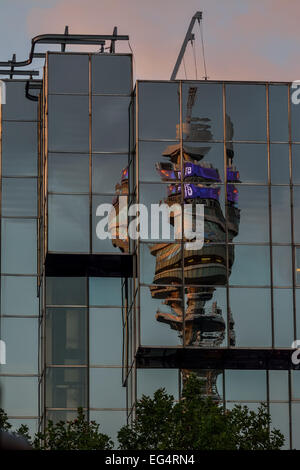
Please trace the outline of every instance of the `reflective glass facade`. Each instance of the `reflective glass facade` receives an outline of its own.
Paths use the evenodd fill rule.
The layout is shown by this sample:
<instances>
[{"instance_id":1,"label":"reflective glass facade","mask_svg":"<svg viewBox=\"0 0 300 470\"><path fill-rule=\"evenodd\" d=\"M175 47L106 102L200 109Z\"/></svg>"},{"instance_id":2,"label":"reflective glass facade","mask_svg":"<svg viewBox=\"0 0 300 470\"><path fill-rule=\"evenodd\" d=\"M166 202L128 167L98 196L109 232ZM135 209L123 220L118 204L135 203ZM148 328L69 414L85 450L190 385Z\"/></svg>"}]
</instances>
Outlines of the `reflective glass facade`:
<instances>
[{"instance_id":1,"label":"reflective glass facade","mask_svg":"<svg viewBox=\"0 0 300 470\"><path fill-rule=\"evenodd\" d=\"M5 81L7 104L1 107L1 246L1 338L6 344L7 364L0 366L1 405L7 413L13 425L17 427L24 422L32 432L38 431L39 417L39 305L37 294L37 232L38 210L38 141L40 118L39 110L36 102L29 101L25 96L25 81Z\"/></svg>"},{"instance_id":2,"label":"reflective glass facade","mask_svg":"<svg viewBox=\"0 0 300 470\"><path fill-rule=\"evenodd\" d=\"M163 238L151 243L141 240L137 243L138 275L135 302L136 319L134 340L130 341L137 352L137 371L129 366L128 381L134 383L137 391L153 376L153 369L148 369L147 360L155 364L155 356L174 354L177 348L192 349L223 348L248 350L289 348L299 333L298 277L297 176L297 106L291 103L289 83L197 82L141 82L136 86L137 120L137 136L136 140L138 200L148 206L156 202L188 204L204 203L204 246L199 250L188 251L183 243L167 243ZM227 407L242 402L255 409L261 401L267 403L274 422L280 426L286 437L286 446L299 447L296 419L297 406L295 396L299 371L286 370L251 370L250 363L246 370L186 368L179 375L174 369L164 370L158 382L179 397L183 381L192 370L205 380L204 393L224 402ZM169 361L161 359L165 368ZM133 392L132 399L133 411L135 396Z\"/></svg>"},{"instance_id":3,"label":"reflective glass facade","mask_svg":"<svg viewBox=\"0 0 300 470\"><path fill-rule=\"evenodd\" d=\"M262 401L268 404L274 424L286 435L286 447L299 448L300 373L290 363L277 361L265 367L252 363L247 355L254 351L290 351L292 342L300 335L300 226L298 220L300 197L300 156L299 109L291 101L291 89L288 83L185 81L166 82L138 81L133 92L131 55L123 54L47 53L42 90L38 101L30 101L24 96L25 81L7 80L7 104L1 108L1 338L7 343L7 364L1 366L1 404L15 425L24 421L33 432L50 418L56 420L73 418L79 405L114 438L119 427L133 417L136 399L163 386L179 400L185 378L193 371L204 380L203 392L230 408L236 403L244 403L255 410ZM112 204L118 217L108 216L108 226L119 234L127 222L127 210L134 203L143 203L147 209L161 202L194 210L197 204L204 205L204 246L198 249L189 249L184 236L172 241L162 233L137 240L113 238L101 240L95 234L100 218L96 210L101 203ZM230 366L222 360L207 368L201 354L208 354L210 350L241 354L244 350L243 367L237 360ZM178 229L174 212L170 225L171 235ZM119 196L128 196L124 207ZM121 223L122 210L126 215Z\"/></svg>"},{"instance_id":4,"label":"reflective glass facade","mask_svg":"<svg viewBox=\"0 0 300 470\"><path fill-rule=\"evenodd\" d=\"M46 62L43 96L44 117L44 138L42 154L43 193L45 197L41 209L42 230L44 234L44 242L40 258L41 282L44 287L43 314L43 328L45 338L42 380L42 424L46 419L60 420L76 416L78 406L82 407L90 418L105 424L113 438L122 424L126 423L126 390L122 385L122 277L95 277L83 272L79 277L69 269L69 276L61 276L62 256L68 254L76 266L79 254L89 260L88 255L98 255L93 260L94 265L101 266L102 255L128 254L129 248L120 252L119 247L110 240L101 240L96 236L97 208L100 204L110 204L117 198L120 190L117 179L121 177L123 169L131 167L130 136L129 129L130 123L132 83L131 55L91 54L61 54L49 53ZM54 270L49 277L46 269L52 254L57 255ZM69 70L78 70L76 81ZM128 195L128 183L123 193Z\"/></svg>"}]
</instances>

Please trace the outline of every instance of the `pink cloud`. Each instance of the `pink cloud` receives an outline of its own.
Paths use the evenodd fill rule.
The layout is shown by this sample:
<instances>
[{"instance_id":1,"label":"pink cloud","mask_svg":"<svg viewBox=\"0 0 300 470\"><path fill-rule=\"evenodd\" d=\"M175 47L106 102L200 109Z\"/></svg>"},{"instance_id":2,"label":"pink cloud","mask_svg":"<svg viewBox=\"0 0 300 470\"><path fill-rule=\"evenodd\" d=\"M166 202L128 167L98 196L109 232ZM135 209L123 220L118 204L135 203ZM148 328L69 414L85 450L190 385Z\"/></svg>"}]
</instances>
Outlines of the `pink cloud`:
<instances>
[{"instance_id":1,"label":"pink cloud","mask_svg":"<svg viewBox=\"0 0 300 470\"><path fill-rule=\"evenodd\" d=\"M255 0L241 2L237 0L203 0L205 37L208 74L211 79L264 80L290 81L298 78L298 62L295 56L295 44L298 40L300 4L297 0ZM102 0L61 0L54 6L46 9L39 7L32 9L27 21L29 33L35 35L44 32L63 32L65 24L69 25L71 33L111 33L113 26L117 25L121 34L129 34L131 44L135 54L136 76L141 79L169 79L172 69L174 65L190 19L199 6L198 0L190 0L186 2L178 0ZM188 78L194 78L194 65L187 55ZM201 69L200 44L196 44L199 68L198 77L203 75ZM120 52L129 51L128 44L121 44Z\"/></svg>"}]
</instances>

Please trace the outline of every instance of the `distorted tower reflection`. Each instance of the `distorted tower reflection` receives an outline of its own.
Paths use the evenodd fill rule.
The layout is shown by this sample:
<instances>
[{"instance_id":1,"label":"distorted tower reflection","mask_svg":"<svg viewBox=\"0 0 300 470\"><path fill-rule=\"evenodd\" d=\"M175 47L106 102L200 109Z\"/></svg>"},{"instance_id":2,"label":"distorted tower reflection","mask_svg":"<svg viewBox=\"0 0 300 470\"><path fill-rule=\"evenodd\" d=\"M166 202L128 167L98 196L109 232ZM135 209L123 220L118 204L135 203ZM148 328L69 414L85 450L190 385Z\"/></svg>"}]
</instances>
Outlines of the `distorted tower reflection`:
<instances>
[{"instance_id":1,"label":"distorted tower reflection","mask_svg":"<svg viewBox=\"0 0 300 470\"><path fill-rule=\"evenodd\" d=\"M227 196L226 212L227 216L227 238L226 234L226 221L219 201L222 183L219 169L202 160L210 150L209 142L212 138L210 119L203 117L192 117L192 110L197 91L197 87L190 87L187 104L186 120L183 124L183 161L181 162L180 144L168 146L162 156L169 160L157 163L156 167L163 182L169 182L167 196L164 202L170 206L175 203L191 205L194 217L196 204L204 204L204 247L198 250L188 250L185 244L163 243L152 245L150 249L152 255L156 257L154 284L151 288L152 298L163 299L163 304L170 308L170 312L157 311L156 316L157 321L165 323L178 332L181 340L186 347L203 347L212 348L220 346L224 340L226 327L223 315L228 315L213 301L210 308L206 308L206 303L212 300L217 286L225 286L227 282L227 265L226 260L228 254L228 276L234 260L234 248L229 244L229 252L226 254L226 237L229 242L238 234L240 215L238 207L238 191L234 184L239 182L239 174L233 165L234 153L232 143L228 142L226 146ZM204 395L208 395L215 399L219 399L216 383L219 370L192 370L202 379ZM229 310L229 345L235 345L234 322ZM233 127L230 118L226 115L226 132L228 141L232 141ZM184 380L191 371L183 369L182 376ZM183 196L180 192L183 187Z\"/></svg>"},{"instance_id":2,"label":"distorted tower reflection","mask_svg":"<svg viewBox=\"0 0 300 470\"><path fill-rule=\"evenodd\" d=\"M197 95L197 87L190 87L189 91L185 121L182 126L183 141L182 156L180 144L168 145L162 155L166 160L155 163L162 182L167 183L167 195L163 202L170 206L177 204L191 206L191 212L195 218L197 204L204 204L204 246L200 249L189 249L185 242L190 241L181 236L181 243L161 242L150 245L150 252L156 259L153 284L150 288L152 298L162 300L162 308L157 310L155 318L159 322L167 324L178 333L179 337L185 347L216 348L224 342L226 334L226 323L228 323L228 339L231 346L235 345L234 321L230 310L224 313L213 297L217 286L226 286L234 260L234 246L229 244L239 232L240 212L238 205L238 191L234 183L240 182L239 173L233 165L234 154L232 142L233 128L230 118L226 114L226 181L222 181L220 175L221 171L203 159L211 150L212 133L210 119L205 117L192 117L192 109ZM112 244L126 254L129 249L129 237L120 237L121 232L126 231L127 217L121 216L127 212L127 204L122 208L120 196L128 195L128 169L124 168L120 182L116 186L116 195L113 201L114 210L109 216L109 231L113 233ZM185 370L181 370L183 381L192 372L197 374L203 381L203 394L219 400L216 383L220 370ZM226 205L224 216L220 201L221 189L226 182ZM176 213L171 214L171 224L175 227ZM180 126L177 124L177 138L180 139ZM205 306L210 301L210 307ZM169 311L163 311L166 306Z\"/></svg>"}]
</instances>

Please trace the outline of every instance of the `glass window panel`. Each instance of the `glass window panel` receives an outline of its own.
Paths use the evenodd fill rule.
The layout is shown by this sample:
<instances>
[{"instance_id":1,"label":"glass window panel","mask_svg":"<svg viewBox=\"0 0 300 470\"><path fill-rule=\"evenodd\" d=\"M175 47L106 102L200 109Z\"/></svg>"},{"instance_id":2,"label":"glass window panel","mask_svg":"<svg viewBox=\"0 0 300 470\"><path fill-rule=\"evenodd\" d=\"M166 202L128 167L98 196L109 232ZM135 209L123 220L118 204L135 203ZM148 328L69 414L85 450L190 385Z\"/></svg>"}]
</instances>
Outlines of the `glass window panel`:
<instances>
[{"instance_id":1,"label":"glass window panel","mask_svg":"<svg viewBox=\"0 0 300 470\"><path fill-rule=\"evenodd\" d=\"M64 421L64 422L68 421L72 421L76 419L78 415L78 412L74 410L47 410L45 414L46 416L46 420L51 420L55 424L59 422L60 421ZM86 415L87 411L84 411L84 416L87 417Z\"/></svg>"},{"instance_id":2,"label":"glass window panel","mask_svg":"<svg viewBox=\"0 0 300 470\"><path fill-rule=\"evenodd\" d=\"M292 144L292 170L293 174L292 176L294 185L295 184L300 184L300 145L298 145L294 144L293 146Z\"/></svg>"},{"instance_id":3,"label":"glass window panel","mask_svg":"<svg viewBox=\"0 0 300 470\"><path fill-rule=\"evenodd\" d=\"M297 336L297 340L300 336L300 290L298 287L295 291L296 299L296 320ZM292 342L291 340L290 345Z\"/></svg>"},{"instance_id":4,"label":"glass window panel","mask_svg":"<svg viewBox=\"0 0 300 470\"><path fill-rule=\"evenodd\" d=\"M100 309L98 308L91 308L89 320L90 328L90 354L89 359L91 365L115 365L122 366L122 310L113 308ZM113 343L115 347L111 347Z\"/></svg>"},{"instance_id":5,"label":"glass window panel","mask_svg":"<svg viewBox=\"0 0 300 470\"><path fill-rule=\"evenodd\" d=\"M89 90L89 58L88 54L83 55L66 53L67 54L60 53L58 54L48 53L48 89L49 93L83 93L88 94Z\"/></svg>"},{"instance_id":6,"label":"glass window panel","mask_svg":"<svg viewBox=\"0 0 300 470\"><path fill-rule=\"evenodd\" d=\"M92 147L94 152L128 152L129 148L129 112L130 98L125 97L107 96L93 96L92 101Z\"/></svg>"},{"instance_id":7,"label":"glass window panel","mask_svg":"<svg viewBox=\"0 0 300 470\"><path fill-rule=\"evenodd\" d=\"M92 171L92 191L95 193L107 193L114 194L117 190L116 186L120 184L122 175L122 171L128 167L128 155L99 155L93 154Z\"/></svg>"},{"instance_id":8,"label":"glass window panel","mask_svg":"<svg viewBox=\"0 0 300 470\"><path fill-rule=\"evenodd\" d=\"M162 214L169 215L163 206L159 208L159 216L158 218L156 210L160 204L181 204L180 189L180 185L175 188L176 193L169 196L170 188L167 183L147 184L140 184L140 203L146 206L146 210L141 214L142 226L141 239L145 241L151 241L156 242L159 240L170 241L172 242L181 239L181 235L180 224L170 223L169 219L162 218ZM224 195L223 188L220 186L220 195L212 195L213 200L206 202L205 211L212 216L205 221L206 238L217 242L224 241L225 235L225 224L224 217L220 209L223 207ZM184 203L190 204L191 199L186 198ZM181 221L180 217L174 220ZM214 222L217 217L220 221ZM171 212L171 207L167 210ZM167 222L162 223L162 219ZM219 203L217 199L219 196ZM186 187L186 191L189 189Z\"/></svg>"},{"instance_id":9,"label":"glass window panel","mask_svg":"<svg viewBox=\"0 0 300 470\"><path fill-rule=\"evenodd\" d=\"M266 400L266 371L260 370L225 370L225 379L226 399L236 401L240 400L245 401L256 401L260 402Z\"/></svg>"},{"instance_id":10,"label":"glass window panel","mask_svg":"<svg viewBox=\"0 0 300 470\"><path fill-rule=\"evenodd\" d=\"M173 142L145 142L141 141L138 148L139 156L139 181L155 182L159 182L162 180L161 175L157 168L157 164L161 164L161 170L166 170L173 169L174 157L176 163L180 166L180 147L179 143ZM170 155L171 152L176 153L176 157ZM177 179L181 177L176 174L173 176ZM171 181L172 175L170 179Z\"/></svg>"},{"instance_id":11,"label":"glass window panel","mask_svg":"<svg viewBox=\"0 0 300 470\"><path fill-rule=\"evenodd\" d=\"M271 403L269 409L270 414L271 418L271 427L274 428L279 429L282 434L283 434L285 438L285 442L282 448L284 450L289 449L290 445L289 440L289 405L280 403Z\"/></svg>"},{"instance_id":12,"label":"glass window panel","mask_svg":"<svg viewBox=\"0 0 300 470\"><path fill-rule=\"evenodd\" d=\"M135 86L133 91L132 92L132 99L129 106L129 114L131 122L130 143L130 150L133 151L135 150L136 142L136 122L137 118L136 114L136 86Z\"/></svg>"},{"instance_id":13,"label":"glass window panel","mask_svg":"<svg viewBox=\"0 0 300 470\"><path fill-rule=\"evenodd\" d=\"M167 199L168 193L169 183L157 183L149 184L145 183L140 185L140 202L148 207L150 212L151 204L159 204L162 200L162 202ZM178 200L175 201L180 203L181 198L178 196ZM178 188L178 194L180 193L180 188Z\"/></svg>"},{"instance_id":14,"label":"glass window panel","mask_svg":"<svg viewBox=\"0 0 300 470\"><path fill-rule=\"evenodd\" d=\"M2 318L1 323L1 340L4 340L6 344L6 364L1 366L1 373L10 374L34 374L38 372L38 319L26 318Z\"/></svg>"},{"instance_id":15,"label":"glass window panel","mask_svg":"<svg viewBox=\"0 0 300 470\"><path fill-rule=\"evenodd\" d=\"M6 104L2 108L2 120L37 120L37 115L38 103L30 100L26 98L25 91L26 81L5 81L6 85Z\"/></svg>"},{"instance_id":16,"label":"glass window panel","mask_svg":"<svg viewBox=\"0 0 300 470\"><path fill-rule=\"evenodd\" d=\"M2 273L15 274L35 274L37 267L37 228L35 220L9 219L2 218L2 247L1 251L2 255L1 259L2 269Z\"/></svg>"},{"instance_id":17,"label":"glass window panel","mask_svg":"<svg viewBox=\"0 0 300 470\"><path fill-rule=\"evenodd\" d=\"M38 377L17 377L1 376L1 406L9 416L38 416L38 396L39 394Z\"/></svg>"},{"instance_id":18,"label":"glass window panel","mask_svg":"<svg viewBox=\"0 0 300 470\"><path fill-rule=\"evenodd\" d=\"M300 108L297 103L293 103L293 93L299 93L299 86L298 88L297 86L298 90L296 90L292 88L290 89L291 99L290 109L291 117L291 127L292 141L296 141L299 142L300 140L300 125L299 127L300 121Z\"/></svg>"},{"instance_id":19,"label":"glass window panel","mask_svg":"<svg viewBox=\"0 0 300 470\"><path fill-rule=\"evenodd\" d=\"M219 140L223 140L223 107L222 84L217 84L185 82L182 86L183 138L187 140L196 141Z\"/></svg>"},{"instance_id":20,"label":"glass window panel","mask_svg":"<svg viewBox=\"0 0 300 470\"><path fill-rule=\"evenodd\" d=\"M269 392L270 400L282 400L289 401L288 382L288 371L274 370L269 370Z\"/></svg>"},{"instance_id":21,"label":"glass window panel","mask_svg":"<svg viewBox=\"0 0 300 470\"><path fill-rule=\"evenodd\" d=\"M234 329L237 347L270 347L272 342L271 333L271 295L269 289L241 288L230 288L230 308L234 322Z\"/></svg>"},{"instance_id":22,"label":"glass window panel","mask_svg":"<svg viewBox=\"0 0 300 470\"><path fill-rule=\"evenodd\" d=\"M271 184L289 184L290 180L289 154L289 148L288 144L270 144L270 162Z\"/></svg>"},{"instance_id":23,"label":"glass window panel","mask_svg":"<svg viewBox=\"0 0 300 470\"><path fill-rule=\"evenodd\" d=\"M289 99L288 94L288 85L269 85L269 95L270 137L270 141L289 141L288 120L288 103Z\"/></svg>"},{"instance_id":24,"label":"glass window panel","mask_svg":"<svg viewBox=\"0 0 300 470\"><path fill-rule=\"evenodd\" d=\"M177 204L181 204L180 187L177 189L180 193L177 193L176 200L168 199L169 185L167 184L157 184L140 184L140 203L146 205L146 210L140 215L141 221L141 239L145 241L151 241L158 242L160 240L175 242L175 231L174 226L170 222L170 217L164 218L162 216L163 209L162 207L158 219L155 215L153 204L158 205L170 202ZM178 225L179 229L177 240L181 238L181 232L180 225ZM180 213L177 220L181 221ZM166 215L168 216L167 210Z\"/></svg>"},{"instance_id":25,"label":"glass window panel","mask_svg":"<svg viewBox=\"0 0 300 470\"><path fill-rule=\"evenodd\" d=\"M273 243L289 243L291 240L291 220L290 213L291 215L290 198L290 187L271 187L272 221L272 239Z\"/></svg>"},{"instance_id":26,"label":"glass window panel","mask_svg":"<svg viewBox=\"0 0 300 470\"><path fill-rule=\"evenodd\" d=\"M300 187L294 187L293 190L293 204L294 208L293 212L294 222L294 239L295 243L300 243L300 219L299 215L300 211Z\"/></svg>"},{"instance_id":27,"label":"glass window panel","mask_svg":"<svg viewBox=\"0 0 300 470\"><path fill-rule=\"evenodd\" d=\"M176 83L148 82L138 82L138 95L139 129L139 139L167 139L171 140L175 139L179 139L179 85Z\"/></svg>"},{"instance_id":28,"label":"glass window panel","mask_svg":"<svg viewBox=\"0 0 300 470\"><path fill-rule=\"evenodd\" d=\"M137 188L137 181L136 164L137 164L135 152L131 157L131 159L129 163L128 171L129 183L129 191L133 196L134 199L135 195Z\"/></svg>"},{"instance_id":29,"label":"glass window panel","mask_svg":"<svg viewBox=\"0 0 300 470\"><path fill-rule=\"evenodd\" d=\"M13 419L9 418L9 422L12 426L11 431L15 432L19 429L21 425L26 425L29 429L29 434L33 439L38 431L38 420L36 419L25 419L27 418Z\"/></svg>"},{"instance_id":30,"label":"glass window panel","mask_svg":"<svg viewBox=\"0 0 300 470\"><path fill-rule=\"evenodd\" d=\"M48 277L46 280L46 304L49 305L87 305L87 295L86 291L87 287L86 278L82 277Z\"/></svg>"},{"instance_id":31,"label":"glass window panel","mask_svg":"<svg viewBox=\"0 0 300 470\"><path fill-rule=\"evenodd\" d=\"M5 315L38 315L37 279L36 277L14 276L2 276L1 281L1 312Z\"/></svg>"},{"instance_id":32,"label":"glass window panel","mask_svg":"<svg viewBox=\"0 0 300 470\"><path fill-rule=\"evenodd\" d=\"M240 185L235 187L238 191L238 206L240 210L240 217L239 232L234 241L251 243L268 242L269 240L269 216L268 195L268 191L267 187L255 186L244 186Z\"/></svg>"},{"instance_id":33,"label":"glass window panel","mask_svg":"<svg viewBox=\"0 0 300 470\"><path fill-rule=\"evenodd\" d=\"M134 393L133 394L134 374L133 370L132 368L128 374L127 381L127 394L129 413L131 410L131 408L135 400Z\"/></svg>"},{"instance_id":34,"label":"glass window panel","mask_svg":"<svg viewBox=\"0 0 300 470\"><path fill-rule=\"evenodd\" d=\"M216 386L216 391L220 398L222 400L224 396L224 381L223 379L224 371L222 372L217 371Z\"/></svg>"},{"instance_id":35,"label":"glass window panel","mask_svg":"<svg viewBox=\"0 0 300 470\"><path fill-rule=\"evenodd\" d=\"M87 310L83 308L75 308L65 307L63 308L48 308L46 314L46 360L47 364L62 365L82 365L87 363Z\"/></svg>"},{"instance_id":36,"label":"glass window panel","mask_svg":"<svg viewBox=\"0 0 300 470\"><path fill-rule=\"evenodd\" d=\"M275 347L290 347L294 337L293 314L293 297L291 289L273 289L274 315L274 325Z\"/></svg>"},{"instance_id":37,"label":"glass window panel","mask_svg":"<svg viewBox=\"0 0 300 470\"><path fill-rule=\"evenodd\" d=\"M254 411L256 414L261 403L256 403L244 401L240 403L241 402L234 403L236 402L228 402L230 401L226 402L226 408L227 410L231 410L236 406L238 405L245 406L250 410L248 411Z\"/></svg>"},{"instance_id":38,"label":"glass window panel","mask_svg":"<svg viewBox=\"0 0 300 470\"><path fill-rule=\"evenodd\" d=\"M140 293L140 325L141 343L142 345L165 346L177 346L182 344L178 331L171 329L172 323L168 324L168 320L174 320L177 325L182 321L182 312L180 307L176 301L176 298L180 298L182 291L181 286L159 286L155 285L147 287L142 287ZM162 302L167 298L168 294L173 297L175 301L166 305Z\"/></svg>"},{"instance_id":39,"label":"glass window panel","mask_svg":"<svg viewBox=\"0 0 300 470\"><path fill-rule=\"evenodd\" d=\"M176 185L175 188L166 183L147 184L145 183L140 185L140 202L146 206L148 210L148 215L149 237L142 237L145 239L151 240L151 226L154 227L154 225L150 225L151 207L152 204L170 203L181 204L181 199L180 194L181 190L180 186ZM209 238L213 236L213 241L224 241L225 233L225 222L222 210L224 211L224 185L220 184L211 188L208 187L209 193L200 193L201 199L204 199L203 196L207 196L208 201L204 201L205 205L205 211L212 214L210 220L218 218L221 221L216 224L224 228L220 230L213 230L214 223L210 224L206 220L205 228L208 232L207 237ZM197 194L195 194L196 188L192 187L190 183L184 183L184 187L185 195L184 200L185 204L191 204L192 199L197 197ZM171 239L173 242L174 238L172 232L172 225L171 228ZM153 241L158 239L153 236ZM192 198L189 197L192 190ZM213 189L213 194L211 191Z\"/></svg>"},{"instance_id":40,"label":"glass window panel","mask_svg":"<svg viewBox=\"0 0 300 470\"><path fill-rule=\"evenodd\" d=\"M48 139L49 151L56 152L64 151L69 152L89 152L89 100L88 96L49 95L48 102Z\"/></svg>"},{"instance_id":41,"label":"glass window panel","mask_svg":"<svg viewBox=\"0 0 300 470\"><path fill-rule=\"evenodd\" d=\"M54 154L48 153L48 191L53 192L60 192L65 193L69 192L80 193L89 192L89 155L67 154Z\"/></svg>"},{"instance_id":42,"label":"glass window panel","mask_svg":"<svg viewBox=\"0 0 300 470\"><path fill-rule=\"evenodd\" d=\"M98 55L94 54L92 57L92 93L107 94L130 94L132 87L132 70L131 55L126 55L104 54Z\"/></svg>"},{"instance_id":43,"label":"glass window panel","mask_svg":"<svg viewBox=\"0 0 300 470\"><path fill-rule=\"evenodd\" d=\"M289 431L289 415L288 404L275 404L271 403L269 407L269 411L271 416L271 429L276 428L280 430L284 435L287 439L282 449L289 448L289 437L288 439ZM241 402L243 403L226 402L226 409L232 410L236 405L247 406L248 410L257 413L261 403Z\"/></svg>"},{"instance_id":44,"label":"glass window panel","mask_svg":"<svg viewBox=\"0 0 300 470\"><path fill-rule=\"evenodd\" d=\"M181 159L180 154L180 147L179 143L173 142L149 142L139 141L139 180L149 182L162 182L162 176L170 181L175 179L180 180ZM198 164L205 168L211 167L217 170L221 181L224 181L224 149L222 143L203 142L203 144L192 142L184 142L183 147L184 154L183 157L185 162L193 162ZM158 170L173 171L174 167L179 172L168 176ZM202 161L203 157L206 159ZM157 167L159 164L159 169Z\"/></svg>"},{"instance_id":45,"label":"glass window panel","mask_svg":"<svg viewBox=\"0 0 300 470\"><path fill-rule=\"evenodd\" d=\"M258 246L236 245L235 248L235 257L230 278L230 283L233 285L258 285L270 285L270 255L268 246Z\"/></svg>"},{"instance_id":46,"label":"glass window panel","mask_svg":"<svg viewBox=\"0 0 300 470\"><path fill-rule=\"evenodd\" d=\"M227 278L226 262L227 258L226 245L207 243L200 249L184 250L184 276L186 285L219 285L221 286L226 284ZM229 263L233 263L232 246L229 255ZM156 271L159 266L157 262ZM179 266L181 266L181 262L179 262Z\"/></svg>"},{"instance_id":47,"label":"glass window panel","mask_svg":"<svg viewBox=\"0 0 300 470\"><path fill-rule=\"evenodd\" d=\"M90 368L90 408L126 408L126 388L122 386L122 368Z\"/></svg>"},{"instance_id":48,"label":"glass window panel","mask_svg":"<svg viewBox=\"0 0 300 470\"><path fill-rule=\"evenodd\" d=\"M280 287L283 286L288 287L292 286L292 251L290 246L273 246L273 253L272 251L273 259L273 284Z\"/></svg>"},{"instance_id":49,"label":"glass window panel","mask_svg":"<svg viewBox=\"0 0 300 470\"><path fill-rule=\"evenodd\" d=\"M216 288L213 286L199 286L189 285L186 281L185 292L185 313L186 317L185 334L185 347L201 347L212 348L227 345L227 309L226 288ZM230 344L234 346L234 329L232 323L230 326ZM178 307L176 312L180 311ZM170 328L173 325L169 323Z\"/></svg>"},{"instance_id":50,"label":"glass window panel","mask_svg":"<svg viewBox=\"0 0 300 470\"><path fill-rule=\"evenodd\" d=\"M2 178L2 216L8 216L23 217L21 216L33 217L37 215L37 178Z\"/></svg>"},{"instance_id":51,"label":"glass window panel","mask_svg":"<svg viewBox=\"0 0 300 470\"><path fill-rule=\"evenodd\" d=\"M141 399L142 395L150 396L152 398L154 394L157 389L164 388L168 394L173 395L175 400L179 400L179 381L178 370L174 369L147 369L143 370L138 368L137 373L137 398Z\"/></svg>"},{"instance_id":52,"label":"glass window panel","mask_svg":"<svg viewBox=\"0 0 300 470\"><path fill-rule=\"evenodd\" d=\"M224 147L222 143L204 142L200 144L196 142L192 142L184 141L183 144L184 160L197 162L204 166L210 165L217 170L219 175L222 182L224 181Z\"/></svg>"},{"instance_id":53,"label":"glass window panel","mask_svg":"<svg viewBox=\"0 0 300 470\"><path fill-rule=\"evenodd\" d=\"M130 366L133 364L133 360L134 354L135 353L134 348L136 347L134 339L134 335L135 333L133 329L134 327L133 308L132 308L127 315L127 324L124 328L124 361L125 367ZM124 314L124 318L126 316L125 312Z\"/></svg>"},{"instance_id":54,"label":"glass window panel","mask_svg":"<svg viewBox=\"0 0 300 470\"><path fill-rule=\"evenodd\" d=\"M117 446L117 435L120 429L127 424L126 416L126 412L124 411L108 410L110 411L95 411L91 410L89 414L90 418L90 421L94 421L100 425L100 432L107 434L111 438L115 444L115 449Z\"/></svg>"},{"instance_id":55,"label":"glass window panel","mask_svg":"<svg viewBox=\"0 0 300 470\"><path fill-rule=\"evenodd\" d=\"M292 449L300 449L300 404L298 403L292 403L291 413L292 423Z\"/></svg>"},{"instance_id":56,"label":"glass window panel","mask_svg":"<svg viewBox=\"0 0 300 470\"><path fill-rule=\"evenodd\" d=\"M266 116L266 92L265 85L249 84L231 84L226 86L226 111L232 123L233 127L232 131L233 135L233 140L247 140L266 141L266 125L267 121Z\"/></svg>"},{"instance_id":57,"label":"glass window panel","mask_svg":"<svg viewBox=\"0 0 300 470\"><path fill-rule=\"evenodd\" d=\"M95 306L122 306L121 291L121 283L120 278L107 278L103 277L99 278L95 278L91 277L89 280L89 301L90 305Z\"/></svg>"},{"instance_id":58,"label":"glass window panel","mask_svg":"<svg viewBox=\"0 0 300 470\"><path fill-rule=\"evenodd\" d=\"M37 150L38 144L37 123L33 122L2 122L2 170L3 176L37 176Z\"/></svg>"},{"instance_id":59,"label":"glass window panel","mask_svg":"<svg viewBox=\"0 0 300 470\"><path fill-rule=\"evenodd\" d=\"M244 143L240 144L236 143L233 146L233 164L239 172L239 178L242 183L258 183L267 184L268 180L268 161L267 144L256 144L252 143L248 144ZM227 165L231 167L231 157Z\"/></svg>"},{"instance_id":60,"label":"glass window panel","mask_svg":"<svg viewBox=\"0 0 300 470\"><path fill-rule=\"evenodd\" d=\"M48 200L48 250L58 252L85 252L89 251L89 196L67 195L49 195Z\"/></svg>"},{"instance_id":61,"label":"glass window panel","mask_svg":"<svg viewBox=\"0 0 300 470\"><path fill-rule=\"evenodd\" d=\"M295 400L299 400L300 398L300 370L292 370L291 375L292 373L292 399Z\"/></svg>"},{"instance_id":62,"label":"glass window panel","mask_svg":"<svg viewBox=\"0 0 300 470\"><path fill-rule=\"evenodd\" d=\"M61 367L59 368L48 368L46 372L46 407L51 408L70 408L87 407L87 368L65 367Z\"/></svg>"},{"instance_id":63,"label":"glass window panel","mask_svg":"<svg viewBox=\"0 0 300 470\"><path fill-rule=\"evenodd\" d=\"M175 243L171 243L161 247L161 244L156 244L140 243L140 279L141 283L149 284L156 283L168 284L175 283L180 283L182 279L181 259L182 257L181 244Z\"/></svg>"},{"instance_id":64,"label":"glass window panel","mask_svg":"<svg viewBox=\"0 0 300 470\"><path fill-rule=\"evenodd\" d=\"M296 273L296 285L300 286L300 247L295 247L295 261L296 267L295 265Z\"/></svg>"},{"instance_id":65,"label":"glass window panel","mask_svg":"<svg viewBox=\"0 0 300 470\"><path fill-rule=\"evenodd\" d=\"M93 218L92 223L93 249L93 253L127 253L129 249L128 239L126 239L126 231L128 223L128 219L126 209L126 205L127 201L126 196L122 203L123 205L121 211L122 216L118 219L118 209L122 206L118 204L118 199L114 196L102 196L93 196L93 206L92 210ZM98 208L104 203L105 207L99 209L103 215L97 215ZM122 238L118 235L121 233L117 230L121 228Z\"/></svg>"}]
</instances>

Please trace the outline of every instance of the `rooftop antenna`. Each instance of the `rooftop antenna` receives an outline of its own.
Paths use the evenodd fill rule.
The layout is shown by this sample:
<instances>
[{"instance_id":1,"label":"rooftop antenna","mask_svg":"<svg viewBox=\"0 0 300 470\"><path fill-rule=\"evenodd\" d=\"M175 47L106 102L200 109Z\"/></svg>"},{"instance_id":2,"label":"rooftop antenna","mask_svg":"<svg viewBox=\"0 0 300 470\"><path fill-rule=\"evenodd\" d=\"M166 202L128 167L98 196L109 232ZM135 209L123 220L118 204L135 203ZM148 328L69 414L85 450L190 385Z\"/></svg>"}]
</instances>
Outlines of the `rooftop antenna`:
<instances>
[{"instance_id":1,"label":"rooftop antenna","mask_svg":"<svg viewBox=\"0 0 300 470\"><path fill-rule=\"evenodd\" d=\"M203 32L201 26L203 16L201 11L197 11L192 18L189 26L184 40L181 48L175 65L171 76L171 80L176 80L176 77L184 56L187 45L191 41L192 46L195 36L192 32L196 21L197 21L199 25L201 38L204 69L205 74L204 79L206 80L208 79L204 51L204 47Z\"/></svg>"},{"instance_id":2,"label":"rooftop antenna","mask_svg":"<svg viewBox=\"0 0 300 470\"><path fill-rule=\"evenodd\" d=\"M66 42L62 42L61 45L61 52L65 52L66 48ZM69 28L67 24L65 27L64 34L67 36L69 33Z\"/></svg>"},{"instance_id":3,"label":"rooftop antenna","mask_svg":"<svg viewBox=\"0 0 300 470\"><path fill-rule=\"evenodd\" d=\"M110 49L110 53L115 53L115 39L112 39L111 42ZM118 33L117 32L117 27L115 26L113 30L113 37L116 37Z\"/></svg>"},{"instance_id":4,"label":"rooftop antenna","mask_svg":"<svg viewBox=\"0 0 300 470\"><path fill-rule=\"evenodd\" d=\"M9 78L11 79L13 78L14 66L13 64L16 62L16 54L14 53L12 57L12 61L11 61L12 63L10 71L11 73L10 72Z\"/></svg>"}]
</instances>

